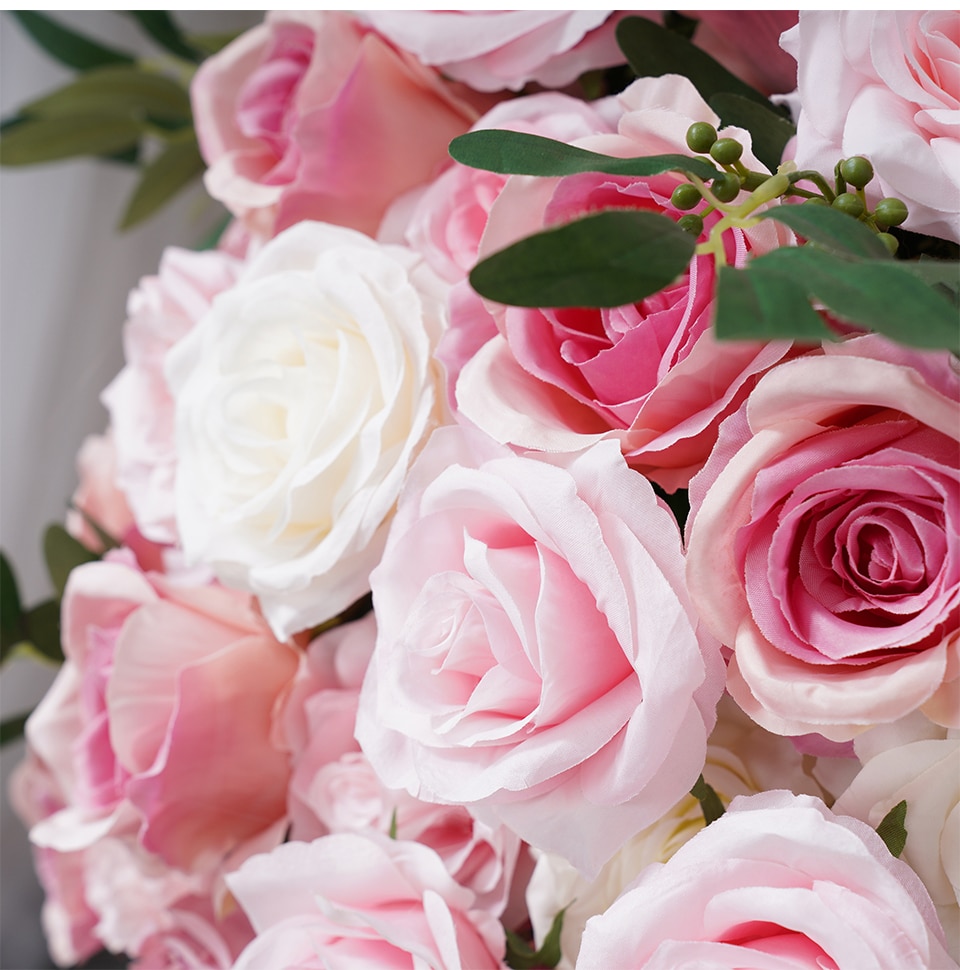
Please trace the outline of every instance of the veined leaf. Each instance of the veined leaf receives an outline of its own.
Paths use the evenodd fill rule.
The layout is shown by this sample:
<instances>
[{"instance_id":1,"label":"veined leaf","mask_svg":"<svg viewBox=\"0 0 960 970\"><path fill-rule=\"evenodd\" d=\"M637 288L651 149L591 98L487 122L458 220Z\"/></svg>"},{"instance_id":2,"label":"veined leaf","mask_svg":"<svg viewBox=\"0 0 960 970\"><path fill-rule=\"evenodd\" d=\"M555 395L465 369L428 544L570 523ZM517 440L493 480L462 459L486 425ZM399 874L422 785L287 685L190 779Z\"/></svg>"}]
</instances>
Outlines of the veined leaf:
<instances>
[{"instance_id":1,"label":"veined leaf","mask_svg":"<svg viewBox=\"0 0 960 970\"><path fill-rule=\"evenodd\" d=\"M457 137L450 143L449 154L457 161L472 167L504 174L516 174L542 176L564 176L586 172L591 172L638 177L647 177L669 171L688 171L705 180L713 179L720 171L708 161L681 154L672 154L633 158L617 158L593 152L544 137L526 133L494 129L483 129Z\"/></svg>"},{"instance_id":2,"label":"veined leaf","mask_svg":"<svg viewBox=\"0 0 960 970\"><path fill-rule=\"evenodd\" d=\"M667 217L654 213L631 210L609 210L547 230L522 240L480 262L469 275L472 287L484 297L510 305L534 307L610 307L636 302L664 288L685 271L694 252L696 240Z\"/></svg>"},{"instance_id":3,"label":"veined leaf","mask_svg":"<svg viewBox=\"0 0 960 970\"><path fill-rule=\"evenodd\" d=\"M827 206L803 205L780 205L772 208L762 214L761 218L770 219L783 223L807 240L814 242L823 248L842 256L892 261L889 252L876 234L858 220Z\"/></svg>"},{"instance_id":4,"label":"veined leaf","mask_svg":"<svg viewBox=\"0 0 960 970\"><path fill-rule=\"evenodd\" d=\"M775 172L782 159L784 149L789 141L796 133L796 127L783 116L766 105L740 95L723 92L716 95L710 99L710 105L719 116L724 126L730 125L746 129L750 132L753 153L771 172Z\"/></svg>"},{"instance_id":5,"label":"veined leaf","mask_svg":"<svg viewBox=\"0 0 960 970\"><path fill-rule=\"evenodd\" d=\"M122 230L130 228L150 216L204 171L204 165L195 137L191 130L189 138L168 143L164 150L144 171L142 177L129 202L119 227Z\"/></svg>"},{"instance_id":6,"label":"veined leaf","mask_svg":"<svg viewBox=\"0 0 960 970\"><path fill-rule=\"evenodd\" d=\"M13 11L14 16L37 44L55 59L67 66L77 70L83 71L109 64L133 64L134 58L125 52L110 48L79 33L61 24L44 14L34 11Z\"/></svg>"},{"instance_id":7,"label":"veined leaf","mask_svg":"<svg viewBox=\"0 0 960 970\"><path fill-rule=\"evenodd\" d=\"M619 23L616 30L617 40L632 69L640 77L656 77L668 74L680 74L689 78L705 100L709 102L714 95L724 92L736 94L760 104L770 105L766 97L728 71L708 54L677 33L648 20L637 17L627 17Z\"/></svg>"},{"instance_id":8,"label":"veined leaf","mask_svg":"<svg viewBox=\"0 0 960 970\"><path fill-rule=\"evenodd\" d=\"M97 155L118 153L137 145L141 132L141 125L132 118L112 115L91 113L52 118L33 119L11 129L0 138L0 165L25 165L58 160L80 155Z\"/></svg>"},{"instance_id":9,"label":"veined leaf","mask_svg":"<svg viewBox=\"0 0 960 970\"><path fill-rule=\"evenodd\" d=\"M198 62L203 59L203 54L188 43L185 36L171 16L168 11L156 10L137 10L129 12L147 34L161 46L171 53L189 61Z\"/></svg>"},{"instance_id":10,"label":"veined leaf","mask_svg":"<svg viewBox=\"0 0 960 970\"><path fill-rule=\"evenodd\" d=\"M165 76L126 65L115 65L89 71L71 83L50 94L25 105L21 110L21 114L28 117L62 117L83 113L127 115L135 112L141 115L188 124L192 116L188 92L183 86Z\"/></svg>"}]
</instances>

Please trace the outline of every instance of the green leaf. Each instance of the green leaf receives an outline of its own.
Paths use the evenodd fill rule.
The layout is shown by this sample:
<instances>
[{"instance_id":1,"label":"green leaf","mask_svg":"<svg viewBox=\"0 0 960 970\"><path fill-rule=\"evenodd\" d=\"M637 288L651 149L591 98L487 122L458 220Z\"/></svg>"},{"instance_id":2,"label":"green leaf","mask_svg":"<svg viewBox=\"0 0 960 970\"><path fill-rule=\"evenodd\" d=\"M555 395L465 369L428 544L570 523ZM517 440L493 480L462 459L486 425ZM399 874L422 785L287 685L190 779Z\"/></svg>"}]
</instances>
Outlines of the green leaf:
<instances>
[{"instance_id":1,"label":"green leaf","mask_svg":"<svg viewBox=\"0 0 960 970\"><path fill-rule=\"evenodd\" d=\"M877 827L876 831L893 856L899 858L905 846L907 835L905 824L907 809L907 802L903 799L887 813Z\"/></svg>"},{"instance_id":2,"label":"green leaf","mask_svg":"<svg viewBox=\"0 0 960 970\"><path fill-rule=\"evenodd\" d=\"M173 121L183 126L190 123L192 116L189 94L183 86L163 75L126 65L115 65L92 70L65 86L24 106L21 110L23 116L45 118L69 116L77 114L94 114L148 117Z\"/></svg>"},{"instance_id":3,"label":"green leaf","mask_svg":"<svg viewBox=\"0 0 960 970\"><path fill-rule=\"evenodd\" d=\"M80 155L101 155L124 151L136 145L141 133L141 126L134 119L106 114L80 114L71 116L31 120L14 128L0 138L0 165L25 165L58 160Z\"/></svg>"},{"instance_id":4,"label":"green leaf","mask_svg":"<svg viewBox=\"0 0 960 970\"><path fill-rule=\"evenodd\" d=\"M566 907L557 913L548 932L540 948L534 951L528 942L511 930L506 929L507 949L505 959L506 965L517 970L538 970L538 968L555 968L561 959L560 939L566 910Z\"/></svg>"},{"instance_id":5,"label":"green leaf","mask_svg":"<svg viewBox=\"0 0 960 970\"><path fill-rule=\"evenodd\" d=\"M22 608L15 575L9 562L4 554L0 551L0 635L0 662L4 661L10 650L20 638L22 629L21 622Z\"/></svg>"},{"instance_id":6,"label":"green leaf","mask_svg":"<svg viewBox=\"0 0 960 970\"><path fill-rule=\"evenodd\" d=\"M753 153L771 172L775 172L782 159L784 149L789 141L796 133L796 127L783 116L766 105L737 94L719 93L710 99L710 105L719 116L724 126L730 125L746 129L750 132Z\"/></svg>"},{"instance_id":7,"label":"green leaf","mask_svg":"<svg viewBox=\"0 0 960 970\"><path fill-rule=\"evenodd\" d=\"M612 307L636 302L666 287L685 271L694 252L696 240L667 217L655 213L632 210L609 210L548 230L522 240L480 262L470 274L470 283L480 295L504 304L533 307Z\"/></svg>"},{"instance_id":8,"label":"green leaf","mask_svg":"<svg viewBox=\"0 0 960 970\"><path fill-rule=\"evenodd\" d=\"M707 826L722 816L725 812L725 807L714 789L705 780L702 773L690 792L700 803L705 822Z\"/></svg>"},{"instance_id":9,"label":"green leaf","mask_svg":"<svg viewBox=\"0 0 960 970\"><path fill-rule=\"evenodd\" d=\"M18 645L17 652L24 652L39 660L57 664L63 663L64 658L61 642L60 619L60 602L56 599L49 599L33 607L24 614L24 624L26 639Z\"/></svg>"},{"instance_id":10,"label":"green leaf","mask_svg":"<svg viewBox=\"0 0 960 970\"><path fill-rule=\"evenodd\" d=\"M0 746L3 746L22 737L24 732L26 722L29 716L27 713L3 720L0 724Z\"/></svg>"},{"instance_id":11,"label":"green leaf","mask_svg":"<svg viewBox=\"0 0 960 970\"><path fill-rule=\"evenodd\" d=\"M189 139L168 142L163 152L145 169L138 185L129 201L119 228L125 230L139 223L154 213L204 171L204 164L194 135L191 131Z\"/></svg>"},{"instance_id":12,"label":"green leaf","mask_svg":"<svg viewBox=\"0 0 960 970\"><path fill-rule=\"evenodd\" d=\"M719 170L709 162L691 156L676 154L631 158L616 158L593 152L544 137L526 133L494 129L483 129L457 137L450 143L449 153L454 160L469 166L502 174L516 174L542 176L564 176L586 172L593 172L638 177L647 177L669 171L690 172L705 180L714 178Z\"/></svg>"},{"instance_id":13,"label":"green leaf","mask_svg":"<svg viewBox=\"0 0 960 970\"><path fill-rule=\"evenodd\" d=\"M690 79L705 100L709 102L714 95L723 92L736 94L760 104L770 105L765 96L740 80L709 55L678 34L651 21L637 17L628 17L619 23L616 30L617 39L620 47L638 77L656 77L668 74L680 74Z\"/></svg>"},{"instance_id":14,"label":"green leaf","mask_svg":"<svg viewBox=\"0 0 960 970\"><path fill-rule=\"evenodd\" d=\"M916 276L910 264L888 259L849 260L816 246L783 247L750 261L744 269L720 268L715 333L723 339L819 339L837 336L818 322L819 316L810 305L813 301L822 305L839 318L869 330L875 330L903 344L926 349L960 350L956 308L951 300Z\"/></svg>"},{"instance_id":15,"label":"green leaf","mask_svg":"<svg viewBox=\"0 0 960 970\"><path fill-rule=\"evenodd\" d=\"M167 11L153 10L128 11L143 30L157 43L171 53L192 62L198 62L203 59L204 54L188 43L183 33Z\"/></svg>"},{"instance_id":16,"label":"green leaf","mask_svg":"<svg viewBox=\"0 0 960 970\"><path fill-rule=\"evenodd\" d=\"M397 827L398 823L397 816L397 810L395 806L392 812L388 835L390 839L395 840L397 839Z\"/></svg>"},{"instance_id":17,"label":"green leaf","mask_svg":"<svg viewBox=\"0 0 960 970\"><path fill-rule=\"evenodd\" d=\"M723 265L719 270L714 328L718 339L739 340L760 340L793 339L818 342L835 336L810 304L807 292L801 281L786 273L757 271L752 263L742 270Z\"/></svg>"},{"instance_id":18,"label":"green leaf","mask_svg":"<svg viewBox=\"0 0 960 970\"><path fill-rule=\"evenodd\" d=\"M801 205L782 205L774 207L762 214L761 218L770 219L784 224L806 239L838 255L890 261L892 257L877 235L859 220L827 206Z\"/></svg>"},{"instance_id":19,"label":"green leaf","mask_svg":"<svg viewBox=\"0 0 960 970\"><path fill-rule=\"evenodd\" d=\"M44 533L43 546L45 560L50 578L58 594L62 597L69 573L77 566L100 558L97 554L90 551L58 524L51 524Z\"/></svg>"},{"instance_id":20,"label":"green leaf","mask_svg":"<svg viewBox=\"0 0 960 970\"><path fill-rule=\"evenodd\" d=\"M103 45L57 22L44 14L33 11L15 11L12 13L37 44L55 59L69 67L82 71L108 64L134 63L134 58L130 55Z\"/></svg>"},{"instance_id":21,"label":"green leaf","mask_svg":"<svg viewBox=\"0 0 960 970\"><path fill-rule=\"evenodd\" d=\"M217 53L241 35L234 31L214 34L189 34L185 35L186 42L199 51L205 58Z\"/></svg>"}]
</instances>

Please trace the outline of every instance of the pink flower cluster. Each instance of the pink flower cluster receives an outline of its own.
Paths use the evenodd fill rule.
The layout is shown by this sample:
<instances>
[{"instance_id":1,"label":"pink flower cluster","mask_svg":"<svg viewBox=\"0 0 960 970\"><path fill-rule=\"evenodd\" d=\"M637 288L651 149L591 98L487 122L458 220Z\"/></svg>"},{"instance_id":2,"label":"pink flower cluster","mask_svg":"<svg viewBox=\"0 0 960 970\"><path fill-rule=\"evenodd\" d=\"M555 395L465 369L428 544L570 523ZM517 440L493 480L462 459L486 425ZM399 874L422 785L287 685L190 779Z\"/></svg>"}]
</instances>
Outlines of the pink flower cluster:
<instances>
[{"instance_id":1,"label":"pink flower cluster","mask_svg":"<svg viewBox=\"0 0 960 970\"><path fill-rule=\"evenodd\" d=\"M28 754L12 787L47 895L43 918L54 958L65 966L106 947L147 968L384 966L454 970L505 966L506 929L544 937L555 914L576 903L577 937L563 936L563 967L956 967L960 918L960 787L948 775L960 743L960 373L949 354L912 352L870 333L820 345L716 339L717 253L702 247L678 280L639 303L607 309L505 307L479 297L467 282L476 261L529 234L611 208L684 215L670 200L681 175L509 177L464 167L447 156L448 141L470 129L509 128L619 157L685 152L690 123L721 121L686 77L643 78L596 102L577 96L577 77L623 63L614 35L624 12L275 12L200 66L191 90L208 191L236 216L232 247L201 254L172 249L129 298L125 368L105 392L111 431L85 446L70 531L99 552L93 521L122 546L72 571L61 605L65 666L27 726ZM915 166L875 164L918 214L912 228L952 236L912 202L930 162L946 191L958 145L949 56L958 21L947 14L873 14L870 56L852 42L860 14L805 14L783 42L797 56L802 109L797 156L819 159L897 108L907 145L924 144ZM776 37L796 16L746 12L770 51L731 43L731 14L700 13L706 46L767 90L792 88ZM797 239L769 219L727 232L722 260L734 267ZM895 860L873 829L907 791L906 855ZM708 830L690 792L702 774L730 806ZM723 129L745 145L744 162L758 171L748 131ZM819 79L825 65L842 80L839 102ZM670 508L689 493L685 531ZM891 25L909 19L906 49ZM914 755L930 792L906 769Z\"/></svg>"}]
</instances>

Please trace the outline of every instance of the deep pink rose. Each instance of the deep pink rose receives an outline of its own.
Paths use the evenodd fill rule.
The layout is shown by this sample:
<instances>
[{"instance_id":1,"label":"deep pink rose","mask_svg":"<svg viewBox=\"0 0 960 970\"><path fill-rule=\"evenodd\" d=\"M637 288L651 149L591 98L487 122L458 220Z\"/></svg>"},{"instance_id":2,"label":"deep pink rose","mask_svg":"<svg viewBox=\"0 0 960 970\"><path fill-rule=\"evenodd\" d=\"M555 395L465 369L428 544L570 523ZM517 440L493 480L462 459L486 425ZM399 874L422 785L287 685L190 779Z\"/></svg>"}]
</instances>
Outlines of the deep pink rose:
<instances>
[{"instance_id":1,"label":"deep pink rose","mask_svg":"<svg viewBox=\"0 0 960 970\"><path fill-rule=\"evenodd\" d=\"M411 55L396 51L352 16L339 11L268 12L264 21L202 64L191 86L195 123L203 155L209 166L205 181L208 191L258 234L271 236L304 219L332 222L373 234L387 206L402 192L434 178L449 160L445 149L451 139L467 130L478 114L453 94L436 72L424 67Z\"/></svg>"},{"instance_id":2,"label":"deep pink rose","mask_svg":"<svg viewBox=\"0 0 960 970\"><path fill-rule=\"evenodd\" d=\"M851 11L823 10L802 12L798 25L783 36L783 45L798 61L798 83L802 109L798 122L795 156L800 168L815 168L829 175L840 158L862 153L872 161L877 177L867 188L867 199L875 203L882 195L900 198L911 212L904 227L960 242L960 13L956 10L918 10Z\"/></svg>"},{"instance_id":3,"label":"deep pink rose","mask_svg":"<svg viewBox=\"0 0 960 970\"><path fill-rule=\"evenodd\" d=\"M373 26L399 48L414 54L425 64L436 67L442 74L463 82L478 91L496 91L507 88L518 91L531 80L547 87L560 88L572 83L584 72L623 63L625 59L616 42L615 27L618 20L613 11L497 11L493 10L425 11L379 11L368 11L365 16Z\"/></svg>"},{"instance_id":4,"label":"deep pink rose","mask_svg":"<svg viewBox=\"0 0 960 970\"><path fill-rule=\"evenodd\" d=\"M587 922L576 970L603 970L625 966L645 970L674 970L679 967L756 968L771 970L806 967L867 970L952 970L957 966L950 956L932 903L917 874L891 854L873 829L858 820L832 813L819 799L782 790L734 799L725 815L688 841L666 864L651 864L605 913Z\"/></svg>"},{"instance_id":5,"label":"deep pink rose","mask_svg":"<svg viewBox=\"0 0 960 970\"><path fill-rule=\"evenodd\" d=\"M701 618L734 653L729 669L729 690L748 714L768 729L781 734L819 733L834 741L848 740L874 723L890 722L918 708L945 726L957 724L960 665L960 547L956 541L960 524L960 380L949 355L910 352L872 335L824 346L825 353L782 364L763 377L741 410L724 424L715 451L690 490L692 508L688 534L688 583Z\"/></svg>"},{"instance_id":6,"label":"deep pink rose","mask_svg":"<svg viewBox=\"0 0 960 970\"><path fill-rule=\"evenodd\" d=\"M268 967L296 967L302 970L320 970L331 967L387 967L407 970L492 970L501 967L505 946L502 926L488 912L474 908L474 893L454 882L436 854L425 846L373 833L332 835L307 843L288 843L251 859L226 879L233 894L250 919L258 935L236 962L234 970L263 970Z\"/></svg>"},{"instance_id":7,"label":"deep pink rose","mask_svg":"<svg viewBox=\"0 0 960 970\"><path fill-rule=\"evenodd\" d=\"M284 823L289 759L271 740L275 706L297 669L297 651L276 641L248 596L212 585L191 587L156 573L142 574L126 551L72 570L64 598L61 628L66 661L49 693L26 724L29 746L52 774L65 806L32 827L33 843L64 852L87 848L109 835L136 835L140 847L183 870L205 872Z\"/></svg>"},{"instance_id":8,"label":"deep pink rose","mask_svg":"<svg viewBox=\"0 0 960 970\"><path fill-rule=\"evenodd\" d=\"M101 396L110 414L116 454L116 481L126 498L141 533L154 542L171 544L177 541L174 505L174 483L177 461L174 439L174 404L163 374L167 352L189 332L210 307L215 296L234 285L242 263L220 252L194 252L170 247L164 252L157 276L145 277L130 295L127 306L128 319L124 329L125 366Z\"/></svg>"},{"instance_id":9,"label":"deep pink rose","mask_svg":"<svg viewBox=\"0 0 960 970\"><path fill-rule=\"evenodd\" d=\"M604 437L617 439L630 464L670 491L684 487L709 454L721 419L737 408L758 375L788 353L789 343L717 342L711 333L717 269L713 255L695 256L688 271L667 288L639 303L611 309L532 309L492 305L498 331L463 368L455 390L460 413L499 441L546 452L576 450ZM542 229L604 209L631 208L680 217L668 200L680 177L671 173L643 179L586 173L558 180L513 176L492 206L480 251L483 256ZM637 81L618 98L624 110L617 135L599 135L576 140L578 146L619 157L686 151L684 137L692 121L720 122L688 81L673 75ZM727 263L742 266L749 250L759 251L784 241L768 221L746 235L738 229L725 234ZM708 228L720 217L715 213L705 219Z\"/></svg>"},{"instance_id":10,"label":"deep pink rose","mask_svg":"<svg viewBox=\"0 0 960 970\"><path fill-rule=\"evenodd\" d=\"M385 218L381 233L387 228L424 256L429 266L453 287L449 297L449 327L443 335L436 355L446 369L450 402L454 401L453 389L462 366L485 343L497 333L496 323L477 293L470 287L467 277L476 262L490 209L506 182L506 176L455 163L422 192L410 212L408 200L402 200ZM471 129L505 129L536 134L567 142L592 134L615 131L621 108L614 97L591 103L552 91L501 102L484 115Z\"/></svg>"},{"instance_id":11,"label":"deep pink rose","mask_svg":"<svg viewBox=\"0 0 960 970\"><path fill-rule=\"evenodd\" d=\"M722 665L716 643L703 635L686 597L678 530L671 514L659 505L648 482L627 467L614 443L602 443L578 456L522 457L469 428L445 428L435 432L409 477L381 564L370 577L380 633L361 696L356 736L384 782L427 799L466 804L480 819L501 821L531 844L561 854L582 870L595 872L626 839L662 814L692 785L701 769L721 687Z\"/></svg>"},{"instance_id":12,"label":"deep pink rose","mask_svg":"<svg viewBox=\"0 0 960 970\"><path fill-rule=\"evenodd\" d=\"M797 85L797 62L779 46L780 35L798 22L798 10L697 10L682 12L687 16L695 18L699 21L694 35L694 42L742 80L766 94L793 92Z\"/></svg>"}]
</instances>

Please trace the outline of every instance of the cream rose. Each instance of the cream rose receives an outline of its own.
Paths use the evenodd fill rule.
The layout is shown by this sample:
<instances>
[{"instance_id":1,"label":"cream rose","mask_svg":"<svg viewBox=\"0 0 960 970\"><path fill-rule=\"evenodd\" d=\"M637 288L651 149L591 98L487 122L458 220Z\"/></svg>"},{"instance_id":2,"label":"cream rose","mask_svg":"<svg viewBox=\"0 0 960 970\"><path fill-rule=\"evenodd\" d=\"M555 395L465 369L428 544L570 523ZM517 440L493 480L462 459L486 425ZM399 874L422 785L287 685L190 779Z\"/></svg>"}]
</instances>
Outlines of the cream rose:
<instances>
[{"instance_id":1,"label":"cream rose","mask_svg":"<svg viewBox=\"0 0 960 970\"><path fill-rule=\"evenodd\" d=\"M177 524L188 559L209 563L224 583L257 593L269 623L283 637L334 616L368 589L368 573L379 560L388 520L411 458L437 418L437 372L431 354L443 326L441 286L417 256L405 248L381 245L354 230L306 221L277 236L252 259L235 287L217 298L209 312L168 357L167 376L175 399L178 466L176 492Z\"/></svg>"}]
</instances>

